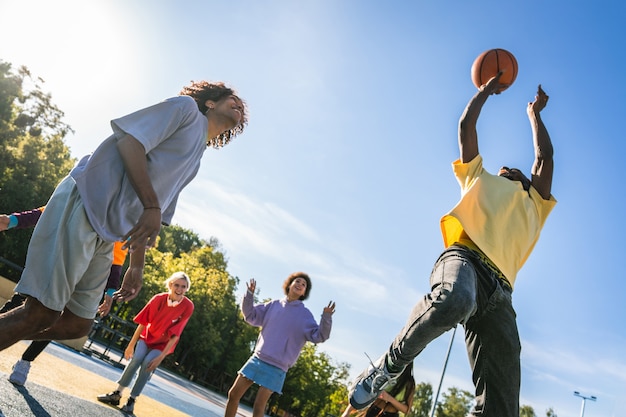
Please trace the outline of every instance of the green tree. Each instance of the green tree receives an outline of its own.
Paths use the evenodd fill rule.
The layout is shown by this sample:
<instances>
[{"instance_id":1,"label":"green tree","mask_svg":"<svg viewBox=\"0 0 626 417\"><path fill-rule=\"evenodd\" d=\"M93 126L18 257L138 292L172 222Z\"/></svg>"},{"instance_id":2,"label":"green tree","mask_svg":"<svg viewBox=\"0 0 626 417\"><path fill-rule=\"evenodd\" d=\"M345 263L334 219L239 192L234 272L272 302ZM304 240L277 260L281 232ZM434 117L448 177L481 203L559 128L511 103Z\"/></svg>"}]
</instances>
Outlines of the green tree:
<instances>
[{"instance_id":1,"label":"green tree","mask_svg":"<svg viewBox=\"0 0 626 417\"><path fill-rule=\"evenodd\" d=\"M335 391L330 395L329 400L328 406L325 410L323 415L327 415L340 416L349 404L348 395L348 387L344 384L338 384Z\"/></svg>"},{"instance_id":2,"label":"green tree","mask_svg":"<svg viewBox=\"0 0 626 417\"><path fill-rule=\"evenodd\" d=\"M455 387L450 387L447 392L443 394L443 401L436 406L436 417L465 417L471 408L473 399L473 397L471 393L467 391L461 390Z\"/></svg>"},{"instance_id":3,"label":"green tree","mask_svg":"<svg viewBox=\"0 0 626 417\"><path fill-rule=\"evenodd\" d=\"M430 417L430 414L432 406L432 402L433 392L432 385L429 383L422 382L416 385L415 393L414 394L412 407L410 411L406 417Z\"/></svg>"},{"instance_id":4,"label":"green tree","mask_svg":"<svg viewBox=\"0 0 626 417\"><path fill-rule=\"evenodd\" d=\"M34 78L26 67L21 67L15 72L10 64L0 60L0 213L6 214L35 208L45 204L62 177L68 174L75 162L64 140L65 136L73 130L63 122L64 113L52 103L51 95L42 91L43 79ZM0 252L4 258L18 265L23 265L32 230L18 230L4 235L0 241ZM0 273L16 282L20 276L19 272L0 264Z\"/></svg>"},{"instance_id":5,"label":"green tree","mask_svg":"<svg viewBox=\"0 0 626 417\"><path fill-rule=\"evenodd\" d=\"M551 406L550 408L546 410L546 416L549 417L557 417L557 415Z\"/></svg>"},{"instance_id":6,"label":"green tree","mask_svg":"<svg viewBox=\"0 0 626 417\"><path fill-rule=\"evenodd\" d=\"M179 257L183 253L187 253L203 246L208 246L217 247L209 242L203 241L197 234L190 230L177 225L171 225L162 228L159 234L159 238L156 247L157 250L164 253L168 252L172 253L174 257Z\"/></svg>"},{"instance_id":7,"label":"green tree","mask_svg":"<svg viewBox=\"0 0 626 417\"><path fill-rule=\"evenodd\" d=\"M533 407L532 407L528 405L522 405L520 409L520 417L536 417Z\"/></svg>"}]
</instances>

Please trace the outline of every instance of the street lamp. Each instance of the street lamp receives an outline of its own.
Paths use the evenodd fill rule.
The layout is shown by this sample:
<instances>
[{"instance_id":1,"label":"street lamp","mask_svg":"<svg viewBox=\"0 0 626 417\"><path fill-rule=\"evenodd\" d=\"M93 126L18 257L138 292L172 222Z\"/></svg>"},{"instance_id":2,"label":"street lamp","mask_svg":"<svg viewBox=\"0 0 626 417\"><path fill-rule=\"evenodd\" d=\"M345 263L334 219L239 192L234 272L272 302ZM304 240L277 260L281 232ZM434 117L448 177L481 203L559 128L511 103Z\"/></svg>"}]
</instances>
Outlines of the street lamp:
<instances>
[{"instance_id":1,"label":"street lamp","mask_svg":"<svg viewBox=\"0 0 626 417\"><path fill-rule=\"evenodd\" d=\"M439 394L441 389L443 380L450 355L451 350L452 348L457 326L455 326L451 337L447 352L446 357L441 375L438 388L434 397L433 400L430 417L434 417Z\"/></svg>"},{"instance_id":2,"label":"street lamp","mask_svg":"<svg viewBox=\"0 0 626 417\"><path fill-rule=\"evenodd\" d=\"M586 400L589 400L596 401L598 397L592 396L587 397L582 395L577 391L574 391L574 396L576 396L582 398L582 403L580 417L584 417L584 412L585 408Z\"/></svg>"}]
</instances>

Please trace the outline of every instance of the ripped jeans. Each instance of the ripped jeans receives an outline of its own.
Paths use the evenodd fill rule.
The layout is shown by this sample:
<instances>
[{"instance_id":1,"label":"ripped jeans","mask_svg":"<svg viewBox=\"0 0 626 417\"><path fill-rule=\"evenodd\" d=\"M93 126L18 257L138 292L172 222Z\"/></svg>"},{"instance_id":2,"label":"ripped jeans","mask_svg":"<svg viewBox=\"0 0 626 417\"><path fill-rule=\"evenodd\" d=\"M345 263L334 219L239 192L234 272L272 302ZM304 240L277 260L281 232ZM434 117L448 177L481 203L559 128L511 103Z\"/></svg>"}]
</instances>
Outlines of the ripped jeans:
<instances>
[{"instance_id":1,"label":"ripped jeans","mask_svg":"<svg viewBox=\"0 0 626 417\"><path fill-rule=\"evenodd\" d=\"M516 314L512 306L511 289L480 258L475 252L462 246L453 245L444 251L435 264L430 277L431 293L424 296L413 308L407 322L390 347L388 358L395 367L402 367L409 363L433 340L460 323L464 326L466 346L474 383L476 404L469 415L476 416L505 417L519 417L519 396L521 375L520 366L521 347L516 322Z\"/></svg>"}]
</instances>

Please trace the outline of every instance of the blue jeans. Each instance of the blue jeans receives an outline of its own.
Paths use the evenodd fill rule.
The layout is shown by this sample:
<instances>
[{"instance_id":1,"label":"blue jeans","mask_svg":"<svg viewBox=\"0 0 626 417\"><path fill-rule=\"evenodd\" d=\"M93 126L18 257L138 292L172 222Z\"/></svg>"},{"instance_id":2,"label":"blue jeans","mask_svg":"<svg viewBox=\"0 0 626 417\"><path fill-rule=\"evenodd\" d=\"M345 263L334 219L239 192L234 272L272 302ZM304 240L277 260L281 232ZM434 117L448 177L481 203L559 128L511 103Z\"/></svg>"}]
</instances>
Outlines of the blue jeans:
<instances>
[{"instance_id":1,"label":"blue jeans","mask_svg":"<svg viewBox=\"0 0 626 417\"><path fill-rule=\"evenodd\" d=\"M140 339L137 343L133 356L130 361L126 366L120 378L117 382L120 385L127 388L131 383L138 369L139 372L135 382L131 390L130 396L136 398L140 395L143 389L151 377L153 373L147 371L148 364L162 353L162 351L155 349L149 349L145 342Z\"/></svg>"},{"instance_id":2,"label":"blue jeans","mask_svg":"<svg viewBox=\"0 0 626 417\"><path fill-rule=\"evenodd\" d=\"M431 293L423 297L414 307L407 322L390 347L388 358L393 366L402 367L412 361L431 341L460 323L464 326L466 344L475 390L476 403L470 415L477 416L506 417L519 417L519 396L521 375L520 366L521 347L516 322L516 314L512 306L511 289L480 258L476 253L462 246L454 245L444 251L435 264L430 277Z\"/></svg>"}]
</instances>

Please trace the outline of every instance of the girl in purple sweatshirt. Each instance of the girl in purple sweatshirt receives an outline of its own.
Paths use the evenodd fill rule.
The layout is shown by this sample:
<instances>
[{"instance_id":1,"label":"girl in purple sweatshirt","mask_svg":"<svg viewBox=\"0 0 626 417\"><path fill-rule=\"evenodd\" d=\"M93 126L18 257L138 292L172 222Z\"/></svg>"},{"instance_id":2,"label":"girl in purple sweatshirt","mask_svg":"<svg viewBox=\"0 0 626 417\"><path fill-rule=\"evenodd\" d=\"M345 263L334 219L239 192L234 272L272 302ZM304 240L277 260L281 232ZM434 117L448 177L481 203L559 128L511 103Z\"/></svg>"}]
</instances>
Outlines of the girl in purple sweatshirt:
<instances>
[{"instance_id":1,"label":"girl in purple sweatshirt","mask_svg":"<svg viewBox=\"0 0 626 417\"><path fill-rule=\"evenodd\" d=\"M287 371L296 361L306 341L319 344L329 338L332 325L332 316L335 310L335 303L331 301L323 310L319 326L310 311L304 306L303 301L308 298L311 288L311 281L308 275L302 272L297 272L290 275L283 283L285 298L255 305L253 298L257 282L252 278L247 285L247 291L241 303L241 308L246 322L261 329L253 355L243 366L228 393L228 400L225 409L225 417L235 417L240 399L254 382L259 385L253 408L253 417L264 417L266 404L273 392L281 393Z\"/></svg>"}]
</instances>

